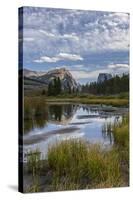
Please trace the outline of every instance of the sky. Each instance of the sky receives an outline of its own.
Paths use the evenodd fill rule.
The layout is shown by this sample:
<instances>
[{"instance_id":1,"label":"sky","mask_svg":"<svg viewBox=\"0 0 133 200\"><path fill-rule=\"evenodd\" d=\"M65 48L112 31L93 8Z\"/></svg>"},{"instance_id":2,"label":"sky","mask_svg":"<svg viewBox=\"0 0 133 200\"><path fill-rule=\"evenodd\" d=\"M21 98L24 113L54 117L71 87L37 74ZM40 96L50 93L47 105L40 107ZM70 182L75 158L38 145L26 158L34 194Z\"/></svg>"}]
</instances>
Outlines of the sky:
<instances>
[{"instance_id":1,"label":"sky","mask_svg":"<svg viewBox=\"0 0 133 200\"><path fill-rule=\"evenodd\" d=\"M24 7L23 12L23 27L20 22L19 29L19 41L23 43L23 67L27 69L39 71L48 71L57 68L65 68L69 70L77 81L81 83L96 81L99 73L103 73L120 74L129 72L129 25L130 17L128 13L113 12L91 11L80 10L62 9L46 8Z\"/></svg>"}]
</instances>

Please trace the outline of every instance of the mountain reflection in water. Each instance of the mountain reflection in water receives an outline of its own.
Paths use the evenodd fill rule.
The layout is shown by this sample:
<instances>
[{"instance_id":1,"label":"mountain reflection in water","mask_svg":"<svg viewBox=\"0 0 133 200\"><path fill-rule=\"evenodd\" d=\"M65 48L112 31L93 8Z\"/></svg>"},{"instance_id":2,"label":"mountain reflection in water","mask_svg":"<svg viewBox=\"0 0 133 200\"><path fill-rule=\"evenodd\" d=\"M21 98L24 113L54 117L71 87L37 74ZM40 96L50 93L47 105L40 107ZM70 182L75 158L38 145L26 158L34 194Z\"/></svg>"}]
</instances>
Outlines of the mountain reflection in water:
<instances>
[{"instance_id":1,"label":"mountain reflection in water","mask_svg":"<svg viewBox=\"0 0 133 200\"><path fill-rule=\"evenodd\" d=\"M39 149L44 154L46 154L49 145L61 140L73 138L82 138L89 141L91 143L98 143L102 144L106 146L111 146L113 143L113 136L111 132L103 131L103 125L107 123L113 123L121 120L122 116L126 110L118 108L114 108L110 106L94 105L90 105L64 104L58 105L60 104L48 104L42 117L41 116L35 117L29 120L24 120L24 135L23 139L24 143L24 152L31 150Z\"/></svg>"}]
</instances>

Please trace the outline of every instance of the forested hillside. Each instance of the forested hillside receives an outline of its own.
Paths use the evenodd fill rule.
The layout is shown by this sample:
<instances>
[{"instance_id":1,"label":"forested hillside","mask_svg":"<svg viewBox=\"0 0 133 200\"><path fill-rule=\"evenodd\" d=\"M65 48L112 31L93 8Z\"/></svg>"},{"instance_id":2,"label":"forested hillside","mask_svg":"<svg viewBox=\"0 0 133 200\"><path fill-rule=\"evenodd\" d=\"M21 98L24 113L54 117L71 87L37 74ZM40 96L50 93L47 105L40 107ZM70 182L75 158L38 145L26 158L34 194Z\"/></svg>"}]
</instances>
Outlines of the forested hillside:
<instances>
[{"instance_id":1,"label":"forested hillside","mask_svg":"<svg viewBox=\"0 0 133 200\"><path fill-rule=\"evenodd\" d=\"M107 95L116 94L124 92L128 92L129 90L129 74L123 74L121 77L117 75L116 75L112 78L110 80L106 80L100 83L96 82L92 82L89 84L83 85L82 88L82 93L88 93L98 95Z\"/></svg>"}]
</instances>

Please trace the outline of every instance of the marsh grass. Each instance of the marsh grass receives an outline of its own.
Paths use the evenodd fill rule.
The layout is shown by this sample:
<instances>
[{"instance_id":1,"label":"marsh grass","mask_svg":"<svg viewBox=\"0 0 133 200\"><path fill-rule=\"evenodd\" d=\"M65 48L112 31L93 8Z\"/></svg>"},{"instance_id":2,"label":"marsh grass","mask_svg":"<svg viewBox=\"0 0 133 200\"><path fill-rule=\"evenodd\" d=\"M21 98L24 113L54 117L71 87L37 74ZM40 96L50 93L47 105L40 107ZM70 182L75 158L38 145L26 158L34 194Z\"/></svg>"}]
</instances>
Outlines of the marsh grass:
<instances>
[{"instance_id":1,"label":"marsh grass","mask_svg":"<svg viewBox=\"0 0 133 200\"><path fill-rule=\"evenodd\" d=\"M123 120L116 125L114 123L113 130L114 136L114 140L116 145L120 147L118 148L129 148L129 116L125 116L121 119Z\"/></svg>"},{"instance_id":2,"label":"marsh grass","mask_svg":"<svg viewBox=\"0 0 133 200\"><path fill-rule=\"evenodd\" d=\"M50 148L48 152L48 159L49 167L52 172L53 176L53 179L52 184L53 190L63 190L67 189L69 190L73 189L94 188L98 186L99 185L103 185L103 187L105 187L104 183L110 183L110 186L119 186L121 181L120 168L119 161L117 153L113 151L105 152L102 149L99 145L88 145L85 141L75 140L71 140L67 141L64 141Z\"/></svg>"},{"instance_id":3,"label":"marsh grass","mask_svg":"<svg viewBox=\"0 0 133 200\"><path fill-rule=\"evenodd\" d=\"M106 105L119 106L117 107L122 106L128 106L129 104L129 99L127 98L123 99L118 97L117 98L105 97L107 96L99 97L97 96L93 98L92 95L90 98L89 96L85 97L83 97L85 96L81 97L75 96L77 97L52 97L46 98L46 101L49 102L65 102L63 101L68 102L76 103L91 104L102 104Z\"/></svg>"},{"instance_id":4,"label":"marsh grass","mask_svg":"<svg viewBox=\"0 0 133 200\"><path fill-rule=\"evenodd\" d=\"M114 143L114 148L118 155L120 165L120 169L123 181L126 186L129 184L129 116L123 116L121 121L116 122L118 123L113 123L111 126L108 133L110 133L110 129L113 135ZM106 126L108 126L108 124L105 124L102 130L104 131L108 131L107 130Z\"/></svg>"},{"instance_id":5,"label":"marsh grass","mask_svg":"<svg viewBox=\"0 0 133 200\"><path fill-rule=\"evenodd\" d=\"M116 147L119 154L119 157L121 165L121 172L126 185L129 185L129 116L127 116L122 118L122 122L121 122L116 126L113 127L113 131L114 137L115 147Z\"/></svg>"},{"instance_id":6,"label":"marsh grass","mask_svg":"<svg viewBox=\"0 0 133 200\"><path fill-rule=\"evenodd\" d=\"M113 125L109 124L107 129L113 133L114 139L114 148L106 150L99 145L95 144L90 144L83 140L74 139L57 142L57 143L49 147L47 155L47 160L44 161L40 160L40 154L38 151L30 154L27 165L30 173L34 175L34 177L38 177L42 174L49 177L48 182L45 182L44 188L46 185L49 191L74 190L80 189L97 188L107 188L114 187L127 186L129 181L129 117L123 117L122 121ZM30 187L30 191L34 192L40 190L39 182L33 181L32 187Z\"/></svg>"},{"instance_id":7,"label":"marsh grass","mask_svg":"<svg viewBox=\"0 0 133 200\"><path fill-rule=\"evenodd\" d=\"M102 127L102 132L105 133L109 134L112 133L113 128L112 127L112 123L110 122L106 122L108 123L104 123Z\"/></svg>"},{"instance_id":8,"label":"marsh grass","mask_svg":"<svg viewBox=\"0 0 133 200\"><path fill-rule=\"evenodd\" d=\"M26 133L31 130L34 128L32 127L38 127L40 128L44 126L44 125L47 121L47 116L48 114L47 107L46 103L45 98L41 97L25 97L24 100L24 133Z\"/></svg>"},{"instance_id":9,"label":"marsh grass","mask_svg":"<svg viewBox=\"0 0 133 200\"><path fill-rule=\"evenodd\" d=\"M24 119L33 119L34 117L41 116L45 116L46 114L46 103L45 98L41 97L37 96L39 97L25 97L24 100Z\"/></svg>"},{"instance_id":10,"label":"marsh grass","mask_svg":"<svg viewBox=\"0 0 133 200\"><path fill-rule=\"evenodd\" d=\"M31 193L36 192L40 192L40 185L39 180L39 176L34 176L33 178L33 182L31 186L29 187L28 188L26 192Z\"/></svg>"},{"instance_id":11,"label":"marsh grass","mask_svg":"<svg viewBox=\"0 0 133 200\"><path fill-rule=\"evenodd\" d=\"M28 172L32 174L33 176L33 177L37 175L41 169L41 161L40 157L41 153L40 154L39 150L34 150L36 151L30 151L27 155L27 166Z\"/></svg>"}]
</instances>

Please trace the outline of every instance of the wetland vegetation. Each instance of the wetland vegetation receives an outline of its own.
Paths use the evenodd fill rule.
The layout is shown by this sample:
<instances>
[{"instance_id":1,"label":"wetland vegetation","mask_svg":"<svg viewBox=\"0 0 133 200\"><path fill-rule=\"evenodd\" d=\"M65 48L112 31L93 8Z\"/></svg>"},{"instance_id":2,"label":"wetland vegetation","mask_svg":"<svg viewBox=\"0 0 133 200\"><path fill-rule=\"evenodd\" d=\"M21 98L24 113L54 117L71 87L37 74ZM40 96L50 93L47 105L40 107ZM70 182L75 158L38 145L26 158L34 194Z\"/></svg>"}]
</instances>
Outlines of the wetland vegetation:
<instances>
[{"instance_id":1,"label":"wetland vegetation","mask_svg":"<svg viewBox=\"0 0 133 200\"><path fill-rule=\"evenodd\" d=\"M56 191L65 190L70 190L94 188L100 188L128 186L129 164L129 140L128 117L124 117L121 122L112 125L113 134L114 138L114 145L112 149L107 150L103 149L100 145L96 144L90 144L85 141L80 139L70 140L64 140L48 148L47 159L43 160L40 159L40 151L30 152L27 164L29 173L33 178L33 184L28 189L29 192L44 191L51 191L58 190Z\"/></svg>"},{"instance_id":2,"label":"wetland vegetation","mask_svg":"<svg viewBox=\"0 0 133 200\"><path fill-rule=\"evenodd\" d=\"M25 106L24 114L24 120L28 124L27 128L25 122L25 134L24 139L26 150L26 162L24 162L24 180L25 178L24 191L27 192L71 190L94 188L120 187L129 185L129 118L125 112L123 114L123 107L116 107L111 105L99 104L91 105L78 103L66 102L61 104L53 101L48 101L43 97L31 97L33 98L26 97L24 102ZM48 139L56 137L56 138L46 145ZM85 132L85 137L80 133ZM42 141L46 141L43 143L39 143ZM27 149L31 149L28 152Z\"/></svg>"}]
</instances>

